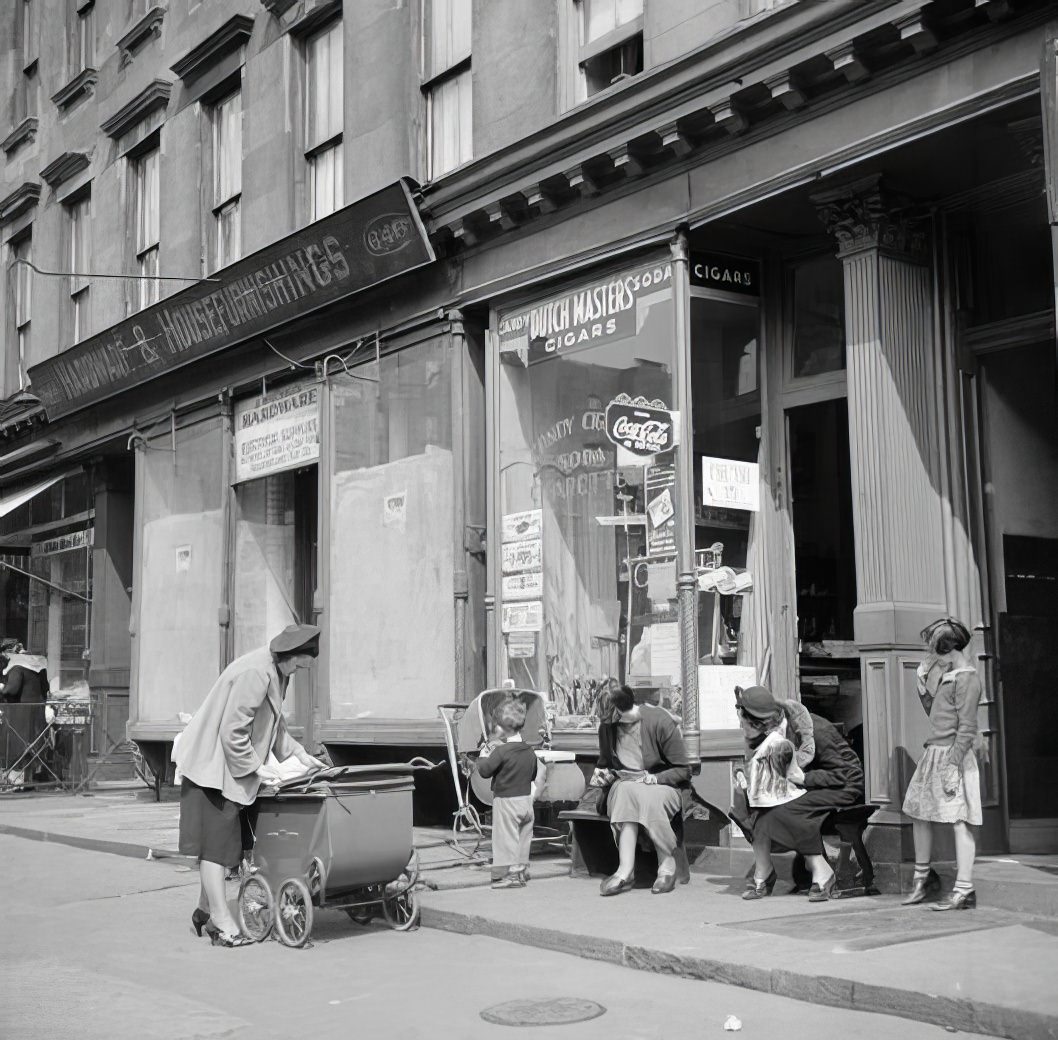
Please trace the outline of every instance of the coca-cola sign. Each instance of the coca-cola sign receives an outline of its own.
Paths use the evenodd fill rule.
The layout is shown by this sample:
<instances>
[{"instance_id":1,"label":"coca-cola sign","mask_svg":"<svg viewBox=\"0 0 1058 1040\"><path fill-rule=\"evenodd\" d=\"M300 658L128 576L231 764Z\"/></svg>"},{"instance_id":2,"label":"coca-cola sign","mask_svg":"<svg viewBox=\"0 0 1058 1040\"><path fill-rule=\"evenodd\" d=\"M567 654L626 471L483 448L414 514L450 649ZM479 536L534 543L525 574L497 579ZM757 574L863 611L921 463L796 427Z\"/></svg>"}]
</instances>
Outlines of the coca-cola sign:
<instances>
[{"instance_id":1,"label":"coca-cola sign","mask_svg":"<svg viewBox=\"0 0 1058 1040\"><path fill-rule=\"evenodd\" d=\"M674 421L672 413L658 400L648 402L644 397L633 399L622 393L608 405L606 411L606 430L608 438L615 444L634 455L645 458L671 450L675 446Z\"/></svg>"}]
</instances>

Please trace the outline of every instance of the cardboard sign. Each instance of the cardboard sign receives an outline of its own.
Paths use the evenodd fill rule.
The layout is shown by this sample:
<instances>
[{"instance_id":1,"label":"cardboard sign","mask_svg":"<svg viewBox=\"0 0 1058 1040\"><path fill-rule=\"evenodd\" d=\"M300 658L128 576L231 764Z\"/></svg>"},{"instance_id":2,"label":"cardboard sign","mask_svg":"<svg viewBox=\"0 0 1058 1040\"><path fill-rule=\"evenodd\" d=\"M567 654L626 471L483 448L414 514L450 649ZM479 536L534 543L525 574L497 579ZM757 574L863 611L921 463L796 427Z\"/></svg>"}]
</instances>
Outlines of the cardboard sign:
<instances>
[{"instance_id":1,"label":"cardboard sign","mask_svg":"<svg viewBox=\"0 0 1058 1040\"><path fill-rule=\"evenodd\" d=\"M503 515L502 523L502 542L519 541L534 538L540 538L542 533L542 510L536 509Z\"/></svg>"},{"instance_id":2,"label":"cardboard sign","mask_svg":"<svg viewBox=\"0 0 1058 1040\"><path fill-rule=\"evenodd\" d=\"M760 485L759 464L704 456L702 460L703 486L703 506L758 512L760 508Z\"/></svg>"},{"instance_id":3,"label":"cardboard sign","mask_svg":"<svg viewBox=\"0 0 1058 1040\"><path fill-rule=\"evenodd\" d=\"M504 575L502 579L502 597L503 601L525 599L540 599L543 595L543 576L541 571Z\"/></svg>"},{"instance_id":4,"label":"cardboard sign","mask_svg":"<svg viewBox=\"0 0 1058 1040\"><path fill-rule=\"evenodd\" d=\"M529 571L542 571L542 543L540 538L536 538L515 542L504 543L502 547L502 574L508 574Z\"/></svg>"},{"instance_id":5,"label":"cardboard sign","mask_svg":"<svg viewBox=\"0 0 1058 1040\"><path fill-rule=\"evenodd\" d=\"M543 627L543 605L541 600L520 602L502 605L501 625L503 633L516 632L534 632L541 631Z\"/></svg>"},{"instance_id":6,"label":"cardboard sign","mask_svg":"<svg viewBox=\"0 0 1058 1040\"><path fill-rule=\"evenodd\" d=\"M606 411L606 433L611 442L638 458L647 458L671 450L676 444L675 422L672 413L666 409L661 401L648 402L645 398L638 397L633 400L627 394L621 394L608 404Z\"/></svg>"},{"instance_id":7,"label":"cardboard sign","mask_svg":"<svg viewBox=\"0 0 1058 1040\"><path fill-rule=\"evenodd\" d=\"M318 460L320 449L319 424L320 410L318 385L303 383L238 403L235 410L234 436L235 456L234 482L238 483L306 465Z\"/></svg>"}]
</instances>

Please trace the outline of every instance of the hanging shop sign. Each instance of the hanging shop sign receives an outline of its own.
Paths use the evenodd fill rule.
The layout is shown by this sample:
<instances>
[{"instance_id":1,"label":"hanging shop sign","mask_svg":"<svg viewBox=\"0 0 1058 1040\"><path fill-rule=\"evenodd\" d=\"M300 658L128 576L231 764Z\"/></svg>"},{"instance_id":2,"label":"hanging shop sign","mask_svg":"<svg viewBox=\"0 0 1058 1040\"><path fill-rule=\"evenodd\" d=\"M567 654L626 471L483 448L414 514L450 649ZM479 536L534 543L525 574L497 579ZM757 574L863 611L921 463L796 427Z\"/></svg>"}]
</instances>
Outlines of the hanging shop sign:
<instances>
[{"instance_id":1,"label":"hanging shop sign","mask_svg":"<svg viewBox=\"0 0 1058 1040\"><path fill-rule=\"evenodd\" d=\"M673 272L671 262L665 261L618 274L553 298L537 305L501 315L498 330L499 349L502 360L528 365L634 335L640 328L645 311L659 293L671 293Z\"/></svg>"},{"instance_id":2,"label":"hanging shop sign","mask_svg":"<svg viewBox=\"0 0 1058 1040\"><path fill-rule=\"evenodd\" d=\"M318 460L320 451L319 426L320 409L318 385L302 383L241 402L236 406L234 425L235 471L234 482L238 483L310 464Z\"/></svg>"},{"instance_id":3,"label":"hanging shop sign","mask_svg":"<svg viewBox=\"0 0 1058 1040\"><path fill-rule=\"evenodd\" d=\"M760 508L760 487L759 464L704 456L702 460L703 486L703 506L758 512Z\"/></svg>"},{"instance_id":4,"label":"hanging shop sign","mask_svg":"<svg viewBox=\"0 0 1058 1040\"><path fill-rule=\"evenodd\" d=\"M30 556L35 557L52 555L58 553L90 547L94 544L94 527L89 529L62 535L31 544L30 549Z\"/></svg>"},{"instance_id":5,"label":"hanging shop sign","mask_svg":"<svg viewBox=\"0 0 1058 1040\"><path fill-rule=\"evenodd\" d=\"M760 264L756 260L716 253L693 252L691 256L690 271L690 283L695 286L756 297L760 295Z\"/></svg>"},{"instance_id":6,"label":"hanging shop sign","mask_svg":"<svg viewBox=\"0 0 1058 1040\"><path fill-rule=\"evenodd\" d=\"M72 347L30 369L32 388L52 420L100 401L204 357L263 334L284 323L432 261L435 257L405 181L399 181L282 239Z\"/></svg>"},{"instance_id":7,"label":"hanging shop sign","mask_svg":"<svg viewBox=\"0 0 1058 1040\"><path fill-rule=\"evenodd\" d=\"M673 413L666 409L663 402L659 400L649 402L640 396L633 400L626 394L620 394L607 406L605 428L610 441L638 458L647 458L671 450L676 444L676 425Z\"/></svg>"}]
</instances>

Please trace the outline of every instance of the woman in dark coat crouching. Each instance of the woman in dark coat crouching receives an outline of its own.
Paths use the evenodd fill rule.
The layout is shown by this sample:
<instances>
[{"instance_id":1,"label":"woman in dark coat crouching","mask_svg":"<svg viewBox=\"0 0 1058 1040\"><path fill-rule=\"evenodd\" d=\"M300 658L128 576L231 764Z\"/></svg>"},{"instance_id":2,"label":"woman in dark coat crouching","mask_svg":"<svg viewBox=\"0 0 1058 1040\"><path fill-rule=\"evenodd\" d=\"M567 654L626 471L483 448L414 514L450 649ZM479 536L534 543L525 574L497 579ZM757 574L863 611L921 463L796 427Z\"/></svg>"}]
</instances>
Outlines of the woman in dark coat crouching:
<instances>
[{"instance_id":1,"label":"woman in dark coat crouching","mask_svg":"<svg viewBox=\"0 0 1058 1040\"><path fill-rule=\"evenodd\" d=\"M809 715L815 754L803 767L805 793L784 804L752 810L746 822L751 831L755 861L754 874L743 895L747 900L769 896L777 879L770 856L773 847L803 854L812 875L810 901L825 901L831 897L836 877L824 854L821 831L824 820L834 810L862 803L864 799L864 776L860 762L850 745L830 723L816 715ZM777 728L797 746L803 746L804 733L795 732L784 706L764 687L751 687L742 693L738 707L740 723L747 744L747 757Z\"/></svg>"}]
</instances>

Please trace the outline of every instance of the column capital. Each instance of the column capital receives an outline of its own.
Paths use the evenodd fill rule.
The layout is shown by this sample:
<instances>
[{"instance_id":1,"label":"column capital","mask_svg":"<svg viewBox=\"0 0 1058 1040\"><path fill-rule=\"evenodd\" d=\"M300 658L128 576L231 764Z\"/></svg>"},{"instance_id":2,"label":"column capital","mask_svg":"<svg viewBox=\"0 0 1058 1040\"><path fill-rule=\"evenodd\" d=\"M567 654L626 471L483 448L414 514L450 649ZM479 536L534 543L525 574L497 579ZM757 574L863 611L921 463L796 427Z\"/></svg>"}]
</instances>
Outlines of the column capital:
<instances>
[{"instance_id":1,"label":"column capital","mask_svg":"<svg viewBox=\"0 0 1058 1040\"><path fill-rule=\"evenodd\" d=\"M813 194L811 199L826 230L837 242L840 257L871 250L879 250L908 260L922 262L925 258L927 238L925 228L909 214L913 201L886 188L879 173Z\"/></svg>"}]
</instances>

